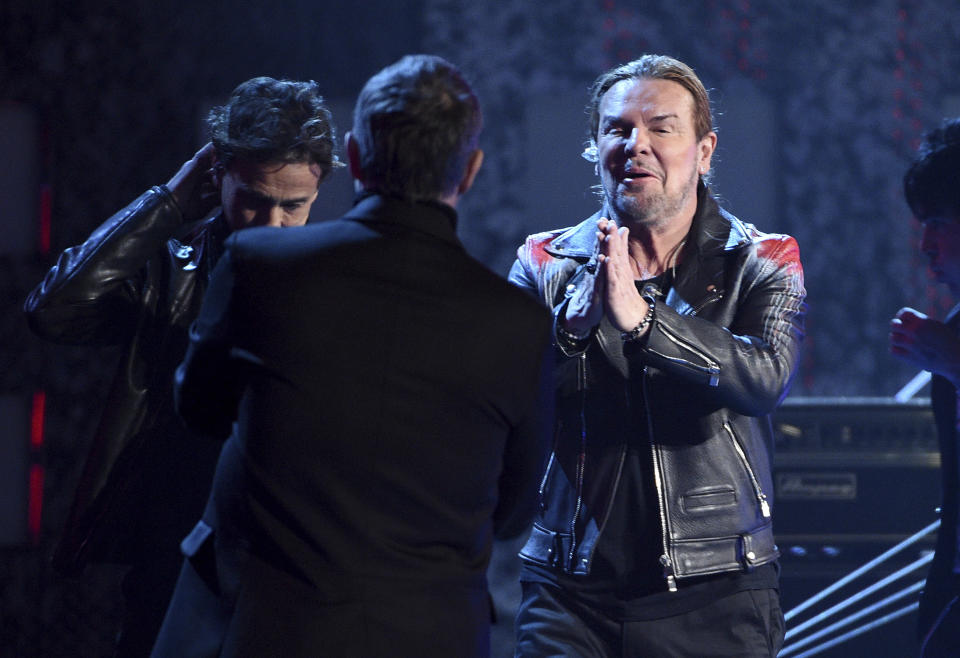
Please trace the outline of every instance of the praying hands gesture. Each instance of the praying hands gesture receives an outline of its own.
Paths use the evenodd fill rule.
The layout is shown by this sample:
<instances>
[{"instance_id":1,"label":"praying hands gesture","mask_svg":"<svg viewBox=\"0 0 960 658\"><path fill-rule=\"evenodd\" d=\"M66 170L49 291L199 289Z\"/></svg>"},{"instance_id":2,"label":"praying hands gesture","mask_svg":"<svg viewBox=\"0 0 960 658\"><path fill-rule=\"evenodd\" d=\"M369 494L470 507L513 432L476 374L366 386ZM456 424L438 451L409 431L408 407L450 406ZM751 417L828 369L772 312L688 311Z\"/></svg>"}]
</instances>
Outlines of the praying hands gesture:
<instances>
[{"instance_id":1,"label":"praying hands gesture","mask_svg":"<svg viewBox=\"0 0 960 658\"><path fill-rule=\"evenodd\" d=\"M602 217L597 223L598 253L596 270L586 274L570 299L562 325L569 333L580 336L588 334L592 328L598 325L605 312L612 325L622 332L631 331L644 319L648 310L648 305L637 290L628 248L629 228L619 227L611 220Z\"/></svg>"}]
</instances>

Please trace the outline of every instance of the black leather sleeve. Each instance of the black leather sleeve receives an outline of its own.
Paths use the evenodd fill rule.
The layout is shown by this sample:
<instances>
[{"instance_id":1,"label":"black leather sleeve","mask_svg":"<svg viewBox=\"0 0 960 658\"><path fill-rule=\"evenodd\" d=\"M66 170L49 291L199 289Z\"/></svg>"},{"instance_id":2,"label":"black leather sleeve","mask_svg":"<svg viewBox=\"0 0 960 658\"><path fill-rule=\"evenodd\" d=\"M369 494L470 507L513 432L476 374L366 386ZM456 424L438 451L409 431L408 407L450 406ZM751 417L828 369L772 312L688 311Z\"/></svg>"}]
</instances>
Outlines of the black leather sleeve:
<instances>
[{"instance_id":1,"label":"black leather sleeve","mask_svg":"<svg viewBox=\"0 0 960 658\"><path fill-rule=\"evenodd\" d=\"M794 238L769 239L746 259L743 289L736 291L736 310L731 324L726 327L692 315L683 315L665 305L658 305L646 343L636 349L642 362L701 386L698 393L743 415L759 416L771 413L785 393L796 369L804 333L805 293L798 248Z\"/></svg>"},{"instance_id":2,"label":"black leather sleeve","mask_svg":"<svg viewBox=\"0 0 960 658\"><path fill-rule=\"evenodd\" d=\"M29 295L24 305L29 325L36 334L49 340L73 344L115 344L130 336L137 323L148 261L159 253L165 243L182 223L182 216L170 192L163 186L155 186L104 222L81 244L64 250L41 282Z\"/></svg>"}]
</instances>

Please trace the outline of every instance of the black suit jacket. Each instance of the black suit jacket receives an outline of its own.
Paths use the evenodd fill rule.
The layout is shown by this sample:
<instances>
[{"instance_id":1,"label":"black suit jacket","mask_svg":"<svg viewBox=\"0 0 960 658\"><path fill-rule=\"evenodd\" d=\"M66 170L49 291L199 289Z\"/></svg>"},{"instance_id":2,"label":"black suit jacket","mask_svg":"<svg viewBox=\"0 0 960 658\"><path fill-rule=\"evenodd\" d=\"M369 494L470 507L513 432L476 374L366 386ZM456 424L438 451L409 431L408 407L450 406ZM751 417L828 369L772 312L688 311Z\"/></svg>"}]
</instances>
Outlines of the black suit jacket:
<instances>
[{"instance_id":1,"label":"black suit jacket","mask_svg":"<svg viewBox=\"0 0 960 658\"><path fill-rule=\"evenodd\" d=\"M480 655L487 651L489 615L484 576L493 537L520 533L532 512L550 418L547 349L551 319L536 302L468 256L455 236L456 214L447 205L406 202L375 195L364 198L342 219L290 229L251 229L234 234L215 272L177 379L178 409L190 426L223 436L231 433L222 452L204 521L183 546L191 559L172 602L155 655L191 654L191 634L230 655Z\"/></svg>"}]
</instances>

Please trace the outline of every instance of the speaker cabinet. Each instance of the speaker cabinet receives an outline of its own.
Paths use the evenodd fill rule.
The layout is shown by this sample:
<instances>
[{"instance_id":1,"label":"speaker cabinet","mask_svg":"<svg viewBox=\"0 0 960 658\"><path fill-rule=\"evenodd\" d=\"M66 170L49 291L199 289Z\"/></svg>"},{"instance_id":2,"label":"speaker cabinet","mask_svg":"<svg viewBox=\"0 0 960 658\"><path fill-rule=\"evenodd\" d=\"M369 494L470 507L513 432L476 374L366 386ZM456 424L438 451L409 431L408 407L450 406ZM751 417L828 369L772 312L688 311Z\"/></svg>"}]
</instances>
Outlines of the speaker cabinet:
<instances>
[{"instance_id":1,"label":"speaker cabinet","mask_svg":"<svg viewBox=\"0 0 960 658\"><path fill-rule=\"evenodd\" d=\"M919 399L904 403L885 398L800 398L786 401L773 417L775 451L773 472L775 487L774 529L781 552L781 594L784 611L788 611L935 521L940 498L939 453L929 400ZM824 656L915 656L915 612L817 655ZM884 578L933 550L935 536L932 532L788 623L788 629ZM835 622L860 608L925 578L926 565L904 576L877 594L831 618ZM886 613L917 600L917 593L884 609Z\"/></svg>"}]
</instances>

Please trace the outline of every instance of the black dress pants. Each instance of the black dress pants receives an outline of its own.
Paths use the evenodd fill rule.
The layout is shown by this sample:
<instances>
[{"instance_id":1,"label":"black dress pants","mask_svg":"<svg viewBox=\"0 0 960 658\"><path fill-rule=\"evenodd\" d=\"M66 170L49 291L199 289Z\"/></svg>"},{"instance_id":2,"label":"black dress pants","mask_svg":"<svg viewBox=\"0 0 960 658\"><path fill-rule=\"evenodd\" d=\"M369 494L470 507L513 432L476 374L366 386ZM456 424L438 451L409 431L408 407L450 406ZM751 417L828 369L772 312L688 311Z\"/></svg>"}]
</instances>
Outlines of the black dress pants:
<instances>
[{"instance_id":1,"label":"black dress pants","mask_svg":"<svg viewBox=\"0 0 960 658\"><path fill-rule=\"evenodd\" d=\"M550 656L562 656L566 658L612 658L616 657L671 658L769 658L775 656L782 646L784 634L784 622L777 591L773 589L745 590L722 598L708 605L686 613L658 619L638 621L619 621L583 604L560 589L539 583L523 583L523 599L518 610L516 657L521 658L544 658Z\"/></svg>"}]
</instances>

